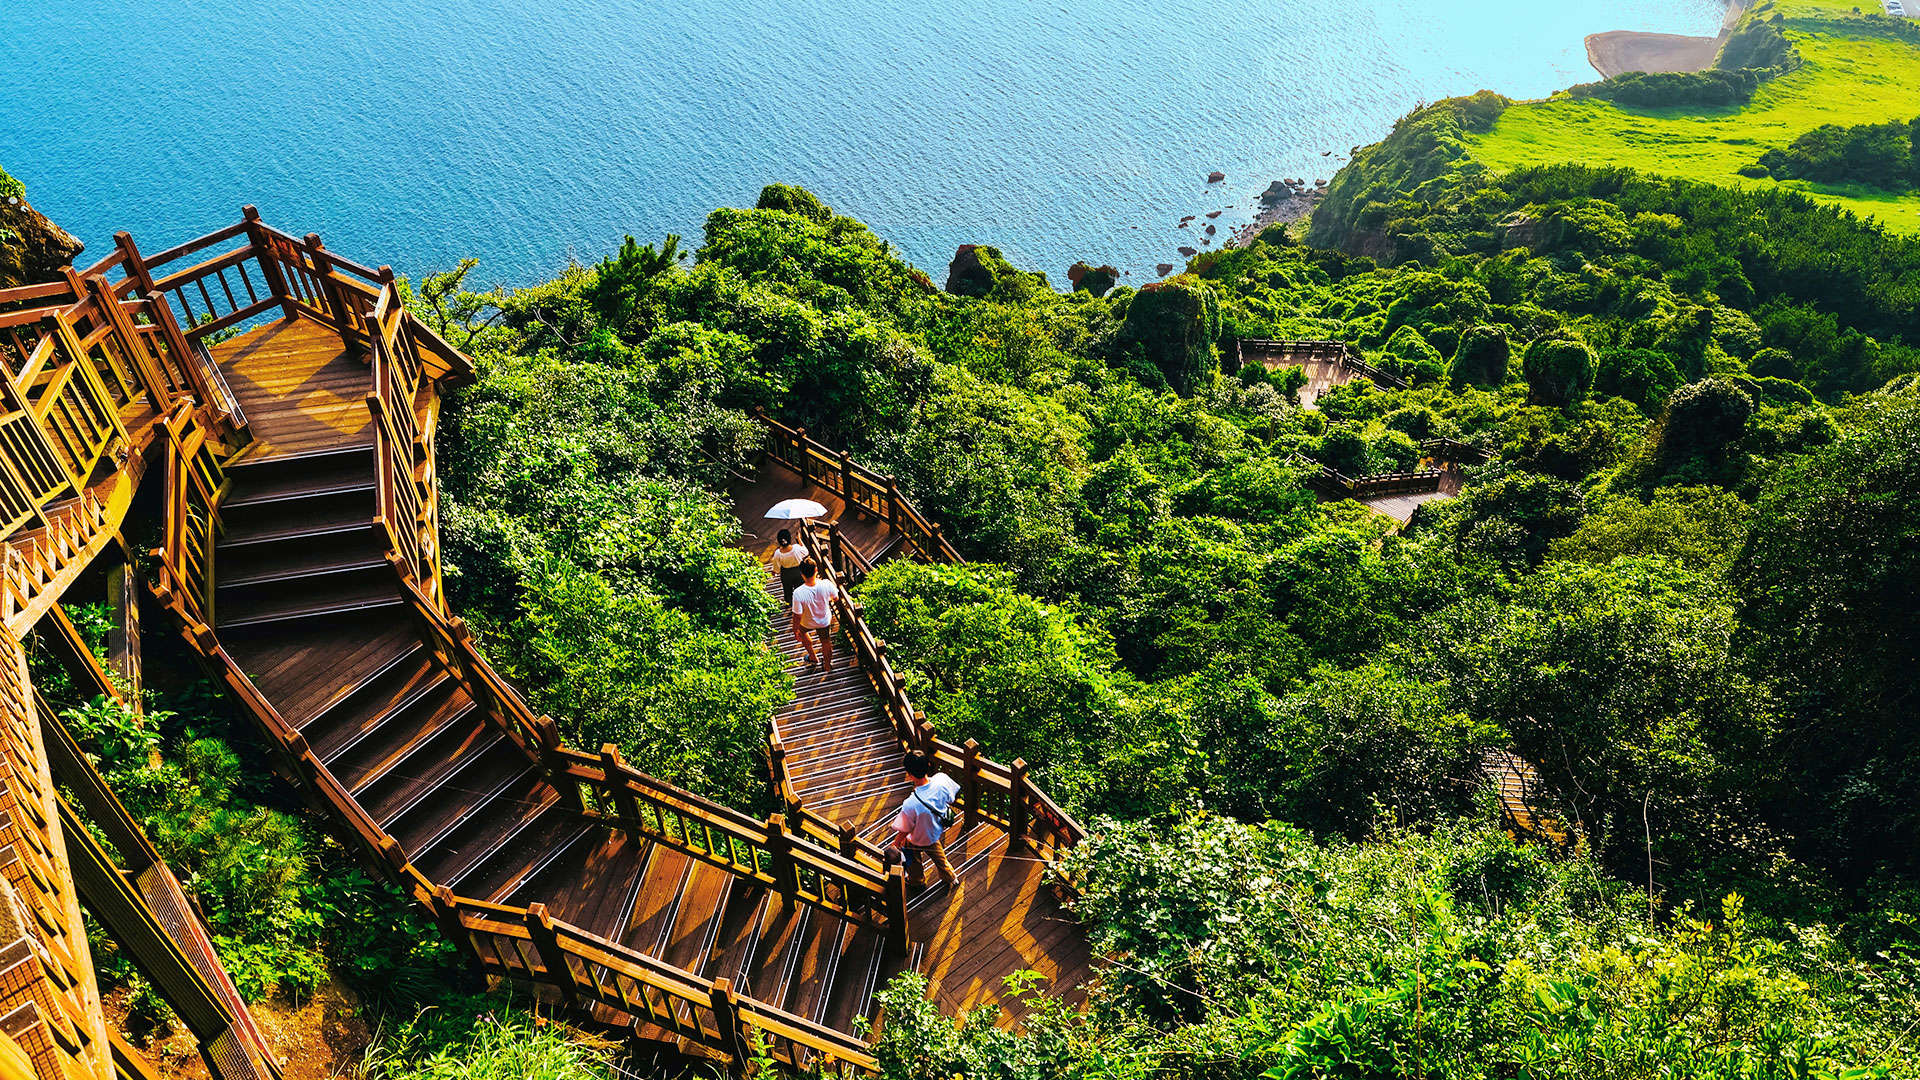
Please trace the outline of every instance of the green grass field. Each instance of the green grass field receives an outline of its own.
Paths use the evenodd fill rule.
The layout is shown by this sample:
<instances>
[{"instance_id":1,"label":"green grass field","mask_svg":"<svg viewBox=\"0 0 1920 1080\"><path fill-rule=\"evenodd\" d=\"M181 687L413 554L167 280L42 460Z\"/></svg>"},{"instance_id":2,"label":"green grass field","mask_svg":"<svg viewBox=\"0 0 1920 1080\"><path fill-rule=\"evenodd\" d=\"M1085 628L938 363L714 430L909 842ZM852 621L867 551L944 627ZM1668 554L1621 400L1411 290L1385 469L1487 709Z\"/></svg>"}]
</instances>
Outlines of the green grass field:
<instances>
[{"instance_id":1,"label":"green grass field","mask_svg":"<svg viewBox=\"0 0 1920 1080\"><path fill-rule=\"evenodd\" d=\"M1506 111L1490 132L1469 139L1474 157L1497 171L1528 165L1571 162L1629 166L1649 172L1730 185L1769 186L1779 182L1738 176L1737 169L1752 164L1768 148L1783 147L1800 134L1826 123L1846 125L1909 120L1920 114L1920 46L1878 34L1868 21L1851 19L1854 0L1774 0L1805 61L1800 70L1764 84L1747 106L1710 110L1677 108L1632 109L1596 99L1559 98L1518 104ZM1795 181L1784 184L1848 207L1903 232L1920 232L1920 194L1897 197L1871 188L1822 186ZM1796 16L1820 17L1822 33L1796 24ZM1835 18L1859 25L1834 33ZM1862 0L1861 6L1878 11L1878 0Z\"/></svg>"}]
</instances>

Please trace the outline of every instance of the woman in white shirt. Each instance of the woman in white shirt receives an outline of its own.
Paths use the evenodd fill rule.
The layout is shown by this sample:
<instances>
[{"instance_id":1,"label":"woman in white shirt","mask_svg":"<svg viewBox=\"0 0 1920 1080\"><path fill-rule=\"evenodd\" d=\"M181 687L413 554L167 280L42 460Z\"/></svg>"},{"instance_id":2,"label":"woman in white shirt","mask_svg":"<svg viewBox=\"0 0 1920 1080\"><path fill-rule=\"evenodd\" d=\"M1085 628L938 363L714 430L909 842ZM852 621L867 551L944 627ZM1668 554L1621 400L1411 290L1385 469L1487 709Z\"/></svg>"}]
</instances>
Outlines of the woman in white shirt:
<instances>
[{"instance_id":1,"label":"woman in white shirt","mask_svg":"<svg viewBox=\"0 0 1920 1080\"><path fill-rule=\"evenodd\" d=\"M785 604L790 608L792 604L794 591L804 580L799 568L801 563L809 554L806 546L795 543L789 529L781 529L777 535L777 548L769 554L769 563L777 568L784 591Z\"/></svg>"}]
</instances>

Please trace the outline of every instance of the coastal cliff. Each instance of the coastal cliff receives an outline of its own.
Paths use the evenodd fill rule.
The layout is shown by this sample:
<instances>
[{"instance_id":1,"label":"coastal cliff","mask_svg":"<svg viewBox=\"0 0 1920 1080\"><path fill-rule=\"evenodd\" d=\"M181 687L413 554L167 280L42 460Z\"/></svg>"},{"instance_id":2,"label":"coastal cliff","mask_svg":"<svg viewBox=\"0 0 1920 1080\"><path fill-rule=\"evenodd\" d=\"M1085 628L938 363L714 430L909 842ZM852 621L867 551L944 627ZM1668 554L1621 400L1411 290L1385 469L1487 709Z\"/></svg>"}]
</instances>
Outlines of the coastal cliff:
<instances>
[{"instance_id":1,"label":"coastal cliff","mask_svg":"<svg viewBox=\"0 0 1920 1080\"><path fill-rule=\"evenodd\" d=\"M27 203L23 184L0 169L0 289L44 281L56 276L61 268L70 264L83 247L81 242Z\"/></svg>"}]
</instances>

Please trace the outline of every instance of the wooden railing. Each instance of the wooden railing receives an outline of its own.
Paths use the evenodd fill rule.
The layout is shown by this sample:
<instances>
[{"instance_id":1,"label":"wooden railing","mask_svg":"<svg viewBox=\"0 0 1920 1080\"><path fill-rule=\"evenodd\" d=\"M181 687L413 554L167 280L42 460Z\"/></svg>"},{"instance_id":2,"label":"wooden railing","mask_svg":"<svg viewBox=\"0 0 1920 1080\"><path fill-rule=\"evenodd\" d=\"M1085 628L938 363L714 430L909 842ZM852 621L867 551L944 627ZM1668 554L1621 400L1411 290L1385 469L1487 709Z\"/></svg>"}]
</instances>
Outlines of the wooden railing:
<instances>
[{"instance_id":1,"label":"wooden railing","mask_svg":"<svg viewBox=\"0 0 1920 1080\"><path fill-rule=\"evenodd\" d=\"M1008 766L984 757L974 739L959 745L938 738L933 726L908 695L905 677L894 668L885 642L874 635L864 616L864 606L852 597L843 584L858 548L839 538L837 524L827 525L828 539L823 545L813 523L801 522L803 540L809 551L827 551L830 557L821 572L836 586L835 606L842 629L903 746L926 754L960 783L964 831L982 820L1025 842L1062 882L1072 885L1062 856L1086 837L1085 829L1028 778L1028 765L1018 758ZM773 780L783 793L792 792L780 765L776 765ZM825 822L822 830L831 830L833 823ZM780 750L776 739L769 749Z\"/></svg>"},{"instance_id":2,"label":"wooden railing","mask_svg":"<svg viewBox=\"0 0 1920 1080\"><path fill-rule=\"evenodd\" d=\"M24 649L13 634L0 633L0 800L0 975L0 1015L8 1018L7 1032L32 1053L40 1076L112 1076L110 1045L69 858L71 838L60 820L58 795L38 720Z\"/></svg>"},{"instance_id":3,"label":"wooden railing","mask_svg":"<svg viewBox=\"0 0 1920 1080\"><path fill-rule=\"evenodd\" d=\"M1468 464L1480 464L1490 459L1491 452L1480 446L1448 438L1434 438L1420 441L1419 447L1424 457L1437 462Z\"/></svg>"},{"instance_id":4,"label":"wooden railing","mask_svg":"<svg viewBox=\"0 0 1920 1080\"><path fill-rule=\"evenodd\" d=\"M617 747L604 745L597 756L563 746L551 718L537 714L482 656L463 622L447 616L425 595L400 558L389 556L434 661L470 695L488 722L512 741L540 768L572 808L732 873L736 876L880 933L897 952L908 948L910 928L902 871L888 868L880 850L870 845L842 846L838 833L821 827L816 819L802 822L799 834L790 831L782 814L763 822L664 782L624 762Z\"/></svg>"},{"instance_id":5,"label":"wooden railing","mask_svg":"<svg viewBox=\"0 0 1920 1080\"><path fill-rule=\"evenodd\" d=\"M705 979L638 953L551 916L540 903L521 909L456 898L442 890L437 907L443 928L490 974L557 986L569 1005L603 1005L626 1017L636 1030L650 1027L717 1051L740 1070L754 1055L756 1046L778 1063L827 1075L864 1075L878 1073L878 1064L861 1039L733 992L729 979Z\"/></svg>"},{"instance_id":6,"label":"wooden railing","mask_svg":"<svg viewBox=\"0 0 1920 1080\"><path fill-rule=\"evenodd\" d=\"M196 620L209 626L215 623L215 595L214 558L217 539L221 529L219 507L229 485L204 428L192 422L191 414L182 408L163 423L166 434L164 499L166 508L162 548L158 548L161 598L175 595Z\"/></svg>"},{"instance_id":7,"label":"wooden railing","mask_svg":"<svg viewBox=\"0 0 1920 1080\"><path fill-rule=\"evenodd\" d=\"M1304 364L1310 362L1332 363L1345 368L1349 373L1369 379L1378 386L1407 389L1406 380L1382 371L1365 360L1358 351L1346 342L1331 340L1295 340L1241 339L1234 342L1234 356L1244 364L1247 352L1259 354L1258 359L1263 362L1270 359L1286 364Z\"/></svg>"},{"instance_id":8,"label":"wooden railing","mask_svg":"<svg viewBox=\"0 0 1920 1080\"><path fill-rule=\"evenodd\" d=\"M371 341L373 357L373 391L366 400L375 421L375 448L379 517L392 546L437 608L444 610L438 547L437 488L432 427L438 415L436 394L428 394L426 404L421 403L422 378L428 374L417 341L418 324L405 312L390 270L381 269L385 280L363 322Z\"/></svg>"},{"instance_id":9,"label":"wooden railing","mask_svg":"<svg viewBox=\"0 0 1920 1080\"><path fill-rule=\"evenodd\" d=\"M796 472L803 482L817 485L844 499L851 513L876 517L887 522L899 539L900 553L931 561L958 562L962 557L942 533L941 526L924 516L913 504L901 496L895 479L854 463L847 452L833 450L807 436L804 429L788 427L756 409L755 415L770 431L764 452L772 459Z\"/></svg>"}]
</instances>

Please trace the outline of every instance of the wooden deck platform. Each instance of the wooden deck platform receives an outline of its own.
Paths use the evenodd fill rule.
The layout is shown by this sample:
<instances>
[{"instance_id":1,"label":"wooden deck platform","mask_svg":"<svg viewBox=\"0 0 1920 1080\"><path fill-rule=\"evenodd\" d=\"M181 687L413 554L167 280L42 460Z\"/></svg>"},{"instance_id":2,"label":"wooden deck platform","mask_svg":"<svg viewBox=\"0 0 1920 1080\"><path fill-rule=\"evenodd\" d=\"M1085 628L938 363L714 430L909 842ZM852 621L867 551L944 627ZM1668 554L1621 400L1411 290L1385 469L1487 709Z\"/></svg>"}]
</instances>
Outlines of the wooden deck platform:
<instances>
[{"instance_id":1,"label":"wooden deck platform","mask_svg":"<svg viewBox=\"0 0 1920 1080\"><path fill-rule=\"evenodd\" d=\"M375 515L376 477L367 395L372 375L325 325L302 319L277 323L221 344L213 352L247 414L256 446L233 462L216 562L218 635L224 647L353 799L428 880L472 899L520 907L540 901L554 917L705 978L727 978L735 991L844 1032L872 1013L874 990L910 964L938 980L940 1002L953 1009L999 999L1005 974L1036 969L1066 994L1090 973L1085 937L1042 883L1041 865L994 830L978 829L955 846L963 884L910 897L914 947L904 956L889 956L878 932L793 900L684 852L581 816L440 665L399 592ZM809 802L870 832L882 831L903 794L896 746L885 745L883 721L851 653L831 677L803 674L780 720L803 746L795 773ZM743 515L799 493L844 511L830 492L801 490L771 470L733 493ZM845 533L865 550L886 545L887 525L848 517ZM743 545L755 551L772 545L762 520Z\"/></svg>"}]
</instances>

